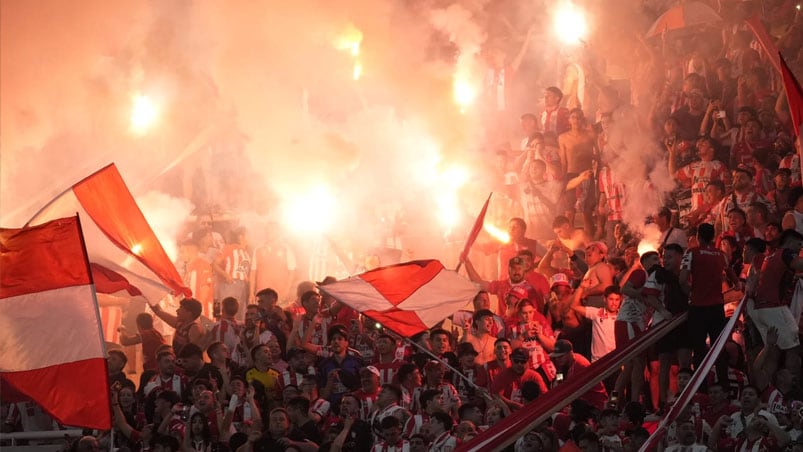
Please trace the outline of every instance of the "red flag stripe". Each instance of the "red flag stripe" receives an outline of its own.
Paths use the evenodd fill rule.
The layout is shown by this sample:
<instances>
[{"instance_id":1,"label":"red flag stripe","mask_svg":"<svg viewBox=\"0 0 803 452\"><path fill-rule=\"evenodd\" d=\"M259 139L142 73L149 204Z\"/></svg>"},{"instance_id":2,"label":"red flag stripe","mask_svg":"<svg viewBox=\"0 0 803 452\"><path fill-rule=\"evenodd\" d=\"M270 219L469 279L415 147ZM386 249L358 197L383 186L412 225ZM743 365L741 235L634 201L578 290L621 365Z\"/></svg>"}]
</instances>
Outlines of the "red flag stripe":
<instances>
[{"instance_id":1,"label":"red flag stripe","mask_svg":"<svg viewBox=\"0 0 803 452\"><path fill-rule=\"evenodd\" d=\"M379 323L384 327L389 329L405 337L410 337L429 328L423 323L415 312L411 312L395 309L393 310L382 312L371 310L364 311L363 314Z\"/></svg>"},{"instance_id":2,"label":"red flag stripe","mask_svg":"<svg viewBox=\"0 0 803 452\"><path fill-rule=\"evenodd\" d=\"M77 223L74 218L55 221L51 223L33 228L24 232L18 229L0 229L0 269L0 298L5 298L48 290L79 285L89 285L91 281L80 240L75 240L79 235Z\"/></svg>"},{"instance_id":3,"label":"red flag stripe","mask_svg":"<svg viewBox=\"0 0 803 452\"><path fill-rule=\"evenodd\" d=\"M131 296L137 296L142 295L141 291L130 283L125 277L97 263L91 263L90 265L95 286L98 293L112 294L121 291L125 291Z\"/></svg>"},{"instance_id":4,"label":"red flag stripe","mask_svg":"<svg viewBox=\"0 0 803 452\"><path fill-rule=\"evenodd\" d=\"M388 301L395 306L407 299L418 290L437 276L444 268L440 261L432 260L430 261L419 261L385 267L363 273L358 277L370 284Z\"/></svg>"},{"instance_id":5,"label":"red flag stripe","mask_svg":"<svg viewBox=\"0 0 803 452\"><path fill-rule=\"evenodd\" d=\"M61 424L103 430L108 430L111 426L111 416L108 395L109 388L107 376L106 360L102 357L26 371L0 373L4 385L10 385L14 390L31 398Z\"/></svg>"},{"instance_id":6,"label":"red flag stripe","mask_svg":"<svg viewBox=\"0 0 803 452\"><path fill-rule=\"evenodd\" d=\"M81 204L92 219L110 240L126 251L139 250L134 256L158 275L176 294L183 293L189 297L189 291L183 286L181 278L153 232L126 186L116 167L112 164L80 182L73 187L73 191Z\"/></svg>"},{"instance_id":7,"label":"red flag stripe","mask_svg":"<svg viewBox=\"0 0 803 452\"><path fill-rule=\"evenodd\" d=\"M773 66L777 71L781 72L781 65L779 55L779 51L772 38L767 31L759 16L756 14L745 20L745 21L751 29L762 47Z\"/></svg>"},{"instance_id":8,"label":"red flag stripe","mask_svg":"<svg viewBox=\"0 0 803 452\"><path fill-rule=\"evenodd\" d=\"M553 414L579 397L616 370L623 363L642 353L659 339L681 324L687 318L685 313L647 331L645 335L623 348L615 350L589 366L566 382L549 391L524 409L520 409L468 442L458 446L457 451L475 451L500 450L512 443L526 432L550 418Z\"/></svg>"},{"instance_id":9,"label":"red flag stripe","mask_svg":"<svg viewBox=\"0 0 803 452\"><path fill-rule=\"evenodd\" d=\"M476 219L464 246L463 255L467 255L477 238L484 225L484 221L487 211L491 197L493 193L490 193L483 206L477 218Z\"/></svg>"}]
</instances>

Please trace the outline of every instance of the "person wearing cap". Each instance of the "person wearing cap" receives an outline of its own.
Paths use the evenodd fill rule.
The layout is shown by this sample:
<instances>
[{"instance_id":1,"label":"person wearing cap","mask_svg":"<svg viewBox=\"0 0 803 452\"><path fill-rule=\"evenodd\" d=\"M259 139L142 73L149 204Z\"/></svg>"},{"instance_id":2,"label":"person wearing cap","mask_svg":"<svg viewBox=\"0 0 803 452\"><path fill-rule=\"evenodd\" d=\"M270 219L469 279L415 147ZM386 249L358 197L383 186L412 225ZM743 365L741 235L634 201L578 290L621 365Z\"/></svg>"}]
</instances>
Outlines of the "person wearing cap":
<instances>
[{"instance_id":1,"label":"person wearing cap","mask_svg":"<svg viewBox=\"0 0 803 452\"><path fill-rule=\"evenodd\" d=\"M321 360L318 366L319 372L319 385L321 389L321 397L327 400L334 406L338 406L343 394L358 389L359 385L359 371L363 366L362 358L348 353L349 346L348 331L344 325L334 325L328 329L328 338L329 346L328 355Z\"/></svg>"},{"instance_id":2,"label":"person wearing cap","mask_svg":"<svg viewBox=\"0 0 803 452\"><path fill-rule=\"evenodd\" d=\"M488 384L488 378L487 373L483 365L477 363L476 360L478 353L471 343L465 342L458 345L457 353L460 373L470 381L454 373L452 380L453 386L456 388L461 399L461 403L466 403L478 396L475 388L486 388Z\"/></svg>"},{"instance_id":3,"label":"person wearing cap","mask_svg":"<svg viewBox=\"0 0 803 452\"><path fill-rule=\"evenodd\" d=\"M525 263L523 259L519 257L513 257L508 262L508 278L491 281L484 280L479 274L470 260L467 255L461 257L471 281L480 284L480 289L496 295L499 303L497 314L504 318L506 317L508 310L505 302L507 295L513 287L520 287L527 291L527 293L532 295L533 299L537 299L537 291L525 280L526 268Z\"/></svg>"},{"instance_id":4,"label":"person wearing cap","mask_svg":"<svg viewBox=\"0 0 803 452\"><path fill-rule=\"evenodd\" d=\"M523 407L524 400L521 393L521 387L524 382L529 381L533 381L537 383L543 394L547 392L547 386L542 376L530 367L530 355L528 350L522 347L514 349L510 356L510 366L499 373L491 384L491 394L496 394L513 410Z\"/></svg>"},{"instance_id":5,"label":"person wearing cap","mask_svg":"<svg viewBox=\"0 0 803 452\"><path fill-rule=\"evenodd\" d=\"M611 265L606 262L608 251L607 245L601 241L595 241L587 245L585 252L585 261L589 266L580 285L583 292L583 305L588 306L601 308L604 304L604 299L603 295L606 288L612 285L615 272Z\"/></svg>"},{"instance_id":6,"label":"person wearing cap","mask_svg":"<svg viewBox=\"0 0 803 452\"><path fill-rule=\"evenodd\" d=\"M792 176L792 171L788 168L779 168L775 173L773 180L773 188L767 195L767 199L778 213L786 212L793 209L793 205L789 203L789 195L791 194L793 187L800 187L800 182L798 181L793 184L791 180Z\"/></svg>"},{"instance_id":7,"label":"person wearing cap","mask_svg":"<svg viewBox=\"0 0 803 452\"><path fill-rule=\"evenodd\" d=\"M568 340L562 339L558 339L552 352L549 356L555 366L557 372L557 376L552 386L561 384L574 376L585 368L590 367L590 362L584 357L574 352L572 344ZM598 409L603 410L608 398L604 384L600 381L584 394L578 397Z\"/></svg>"},{"instance_id":8,"label":"person wearing cap","mask_svg":"<svg viewBox=\"0 0 803 452\"><path fill-rule=\"evenodd\" d=\"M577 312L571 308L574 298L574 291L568 277L565 273L557 273L552 276L551 285L550 300L548 303L548 315L553 325L560 325L560 335L573 343L581 353L585 353L584 348L590 353L590 341L589 343L590 331L589 326Z\"/></svg>"},{"instance_id":9,"label":"person wearing cap","mask_svg":"<svg viewBox=\"0 0 803 452\"><path fill-rule=\"evenodd\" d=\"M361 404L360 415L362 420L368 421L369 417L380 391L380 372L375 366L366 366L359 369L360 388L353 392Z\"/></svg>"},{"instance_id":10,"label":"person wearing cap","mask_svg":"<svg viewBox=\"0 0 803 452\"><path fill-rule=\"evenodd\" d=\"M202 313L202 306L200 302L193 298L186 298L181 300L175 315L169 313L164 311L159 304L151 305L154 314L170 326L176 329L173 339L173 347L176 353L180 353L182 347L190 342L200 346L204 339L205 333L198 320Z\"/></svg>"},{"instance_id":11,"label":"person wearing cap","mask_svg":"<svg viewBox=\"0 0 803 452\"><path fill-rule=\"evenodd\" d=\"M424 381L422 386L416 388L413 394L414 404L412 411L416 412L425 407L422 405L415 405L415 401L417 401L422 393L428 390L439 390L442 409L447 412L456 416L459 408L461 404L461 400L455 387L448 381L444 378L445 374L445 365L441 361L431 360L424 365ZM456 367L460 364L456 364L452 367Z\"/></svg>"},{"instance_id":12,"label":"person wearing cap","mask_svg":"<svg viewBox=\"0 0 803 452\"><path fill-rule=\"evenodd\" d=\"M753 174L751 169L743 166L738 166L732 172L732 192L724 197L717 208L716 208L720 215L715 224L715 230L718 234L729 230L730 228L727 216L732 209L737 207L746 212L752 202L761 202L767 205L772 213L772 207L768 200L754 190L753 181Z\"/></svg>"}]
</instances>

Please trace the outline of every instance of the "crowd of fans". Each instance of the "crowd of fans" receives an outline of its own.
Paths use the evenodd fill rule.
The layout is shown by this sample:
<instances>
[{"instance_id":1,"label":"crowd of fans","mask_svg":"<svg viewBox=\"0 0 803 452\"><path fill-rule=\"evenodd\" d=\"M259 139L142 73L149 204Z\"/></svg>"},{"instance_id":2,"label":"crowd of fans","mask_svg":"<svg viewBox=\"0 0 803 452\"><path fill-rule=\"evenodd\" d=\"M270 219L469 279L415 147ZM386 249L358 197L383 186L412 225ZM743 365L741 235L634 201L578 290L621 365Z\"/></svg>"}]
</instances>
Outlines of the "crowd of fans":
<instances>
[{"instance_id":1,"label":"crowd of fans","mask_svg":"<svg viewBox=\"0 0 803 452\"><path fill-rule=\"evenodd\" d=\"M138 385L123 372L129 357L117 348L108 355L115 435L86 436L70 447L79 450L113 446L132 450L237 451L450 451L574 376L579 370L683 312L687 321L540 426L515 440L515 451L637 451L692 376L739 301L747 305L712 373L658 446L665 450L803 450L803 404L796 272L803 271L803 198L799 154L780 78L755 43L752 32L729 9L761 14L793 68L803 67L803 23L792 2L779 0L737 7L724 2L712 2L732 22L718 30L719 42L662 36L659 42L641 42L642 67L631 94L602 83L588 67L588 82L597 84L596 111L584 110L579 94L552 86L544 89L544 110L520 115L521 145L499 149L499 191L508 199L510 241L500 245L478 245L472 255L459 256L470 279L480 286L469 310L459 311L446 323L412 338L401 338L324 293L332 278L316 283L294 281L295 257L278 239L253 248L243 227L222 231L202 226L181 244L181 269L196 298L182 300L175 314L157 305L136 317L137 332L121 331L120 344L142 346L142 367ZM661 233L654 250L638 252L639 230L623 222L628 180L635 175L616 173L612 161L637 152L627 134L637 134L662 149L665 168L678 184L650 218ZM509 128L504 71L512 69L499 49L489 53L487 97L491 127ZM41 414L33 404L4 404L5 431L22 430ZM498 256L499 268L488 274L474 265L480 250ZM170 344L154 326L154 315L174 329ZM280 296L296 299L283 309L279 306ZM204 318L215 323L211 330L201 325Z\"/></svg>"}]
</instances>

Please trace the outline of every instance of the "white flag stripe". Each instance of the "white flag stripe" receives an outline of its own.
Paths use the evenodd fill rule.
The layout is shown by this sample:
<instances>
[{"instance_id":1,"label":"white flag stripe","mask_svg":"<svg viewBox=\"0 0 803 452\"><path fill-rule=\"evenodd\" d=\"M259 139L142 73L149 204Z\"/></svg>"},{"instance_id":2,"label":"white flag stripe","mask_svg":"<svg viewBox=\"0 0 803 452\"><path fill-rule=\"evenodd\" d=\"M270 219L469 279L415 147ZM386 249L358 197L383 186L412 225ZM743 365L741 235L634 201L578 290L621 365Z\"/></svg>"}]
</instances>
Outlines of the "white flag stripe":
<instances>
[{"instance_id":1,"label":"white flag stripe","mask_svg":"<svg viewBox=\"0 0 803 452\"><path fill-rule=\"evenodd\" d=\"M344 302L357 311L362 312L369 310L384 311L393 308L393 305L385 299L383 295L373 286L364 280L358 277L354 277L324 286L324 291L339 300Z\"/></svg>"},{"instance_id":2,"label":"white flag stripe","mask_svg":"<svg viewBox=\"0 0 803 452\"><path fill-rule=\"evenodd\" d=\"M110 241L85 210L71 189L60 198L56 200L49 206L37 215L29 224L34 225L43 223L53 218L60 218L74 215L78 213L82 221L82 228L89 261L103 266L124 276L130 284L138 288L152 305L156 303L163 298L164 294L172 291L161 283L160 277L138 260L120 248Z\"/></svg>"},{"instance_id":3,"label":"white flag stripe","mask_svg":"<svg viewBox=\"0 0 803 452\"><path fill-rule=\"evenodd\" d=\"M99 327L92 295L92 286L82 285L11 297L0 299L0 372L11 372L31 370L93 358L102 358L103 354L99 343Z\"/></svg>"}]
</instances>

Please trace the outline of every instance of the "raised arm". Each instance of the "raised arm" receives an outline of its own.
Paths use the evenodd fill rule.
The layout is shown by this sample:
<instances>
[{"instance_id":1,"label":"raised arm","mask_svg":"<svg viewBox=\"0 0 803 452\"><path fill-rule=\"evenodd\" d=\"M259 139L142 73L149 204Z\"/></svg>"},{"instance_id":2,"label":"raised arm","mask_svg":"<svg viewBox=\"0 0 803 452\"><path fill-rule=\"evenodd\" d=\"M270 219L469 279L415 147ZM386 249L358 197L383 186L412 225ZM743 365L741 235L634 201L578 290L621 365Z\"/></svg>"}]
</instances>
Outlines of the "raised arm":
<instances>
[{"instance_id":1,"label":"raised arm","mask_svg":"<svg viewBox=\"0 0 803 452\"><path fill-rule=\"evenodd\" d=\"M168 313L163 310L159 304L150 306L155 315L158 317L170 326L176 328L178 324L178 321L176 316L172 314Z\"/></svg>"},{"instance_id":2,"label":"raised arm","mask_svg":"<svg viewBox=\"0 0 803 452\"><path fill-rule=\"evenodd\" d=\"M480 285L481 290L488 291L490 283L482 278L476 270L467 255L463 261L470 280Z\"/></svg>"}]
</instances>

